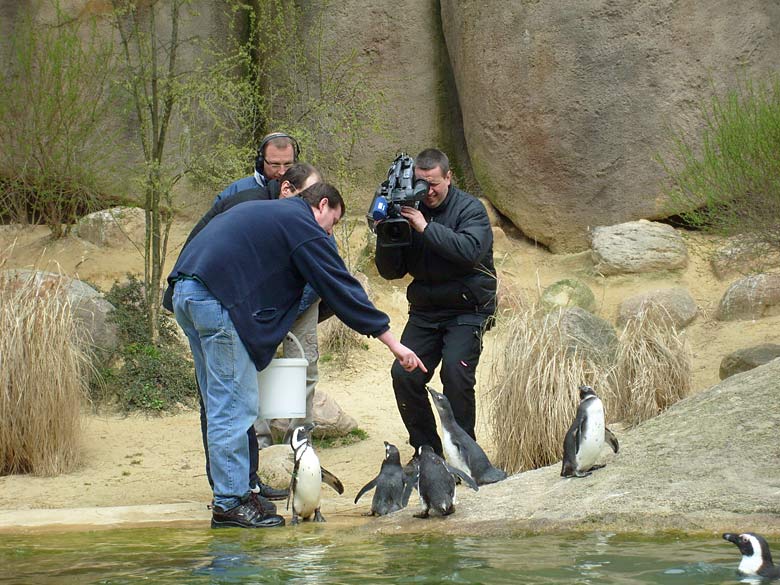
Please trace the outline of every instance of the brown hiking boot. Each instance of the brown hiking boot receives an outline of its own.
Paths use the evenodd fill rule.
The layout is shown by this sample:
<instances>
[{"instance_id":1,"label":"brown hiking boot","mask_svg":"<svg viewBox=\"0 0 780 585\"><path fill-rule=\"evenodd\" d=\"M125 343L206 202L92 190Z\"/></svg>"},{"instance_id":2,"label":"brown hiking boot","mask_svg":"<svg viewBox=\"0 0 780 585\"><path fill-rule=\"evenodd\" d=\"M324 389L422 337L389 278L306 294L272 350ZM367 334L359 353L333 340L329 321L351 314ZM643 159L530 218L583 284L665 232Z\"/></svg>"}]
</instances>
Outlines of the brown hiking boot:
<instances>
[{"instance_id":1,"label":"brown hiking boot","mask_svg":"<svg viewBox=\"0 0 780 585\"><path fill-rule=\"evenodd\" d=\"M248 495L241 499L240 503L232 508L225 510L218 506L213 507L211 525L212 528L237 527L244 528L262 528L282 526L285 524L284 518L278 515L266 513L254 496Z\"/></svg>"}]
</instances>

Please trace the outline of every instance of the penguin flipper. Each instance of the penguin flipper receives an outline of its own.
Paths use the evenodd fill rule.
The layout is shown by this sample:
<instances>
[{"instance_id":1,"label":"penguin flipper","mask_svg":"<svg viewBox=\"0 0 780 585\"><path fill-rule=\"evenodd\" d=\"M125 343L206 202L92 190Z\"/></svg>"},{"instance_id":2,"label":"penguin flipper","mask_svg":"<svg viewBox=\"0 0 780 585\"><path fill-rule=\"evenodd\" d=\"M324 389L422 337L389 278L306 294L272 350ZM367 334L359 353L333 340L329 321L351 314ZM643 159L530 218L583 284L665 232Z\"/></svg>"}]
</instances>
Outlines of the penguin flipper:
<instances>
[{"instance_id":1,"label":"penguin flipper","mask_svg":"<svg viewBox=\"0 0 780 585\"><path fill-rule=\"evenodd\" d=\"M417 486L417 484L419 477L419 466L415 466L414 470L408 475L404 475L404 488L402 496L402 502L403 508L407 506L413 489Z\"/></svg>"},{"instance_id":2,"label":"penguin flipper","mask_svg":"<svg viewBox=\"0 0 780 585\"><path fill-rule=\"evenodd\" d=\"M450 473L454 476L460 477L468 486L475 491L480 490L477 484L471 476L459 469L449 465L445 462L445 466Z\"/></svg>"},{"instance_id":3,"label":"penguin flipper","mask_svg":"<svg viewBox=\"0 0 780 585\"><path fill-rule=\"evenodd\" d=\"M344 488L342 482L332 473L323 468L321 468L322 481L328 485L333 489L340 495L344 493Z\"/></svg>"},{"instance_id":4,"label":"penguin flipper","mask_svg":"<svg viewBox=\"0 0 780 585\"><path fill-rule=\"evenodd\" d=\"M605 427L605 440L610 447L612 448L613 452L617 454L619 450L619 443L617 438L613 432L609 429Z\"/></svg>"},{"instance_id":5,"label":"penguin flipper","mask_svg":"<svg viewBox=\"0 0 780 585\"><path fill-rule=\"evenodd\" d=\"M364 486L360 490L354 499L354 503L357 504L358 501L363 494L372 489L376 486L378 477L376 477L370 481ZM323 477L324 479L324 474Z\"/></svg>"}]
</instances>

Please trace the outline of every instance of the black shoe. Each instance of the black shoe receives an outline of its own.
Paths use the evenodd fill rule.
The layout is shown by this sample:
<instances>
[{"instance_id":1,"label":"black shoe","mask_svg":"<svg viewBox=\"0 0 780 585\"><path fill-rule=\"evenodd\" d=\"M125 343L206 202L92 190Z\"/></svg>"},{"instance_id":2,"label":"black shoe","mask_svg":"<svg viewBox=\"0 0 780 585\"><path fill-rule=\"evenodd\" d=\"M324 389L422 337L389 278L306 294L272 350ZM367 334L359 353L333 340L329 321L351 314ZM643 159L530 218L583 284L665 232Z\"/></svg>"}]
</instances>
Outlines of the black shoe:
<instances>
[{"instance_id":1,"label":"black shoe","mask_svg":"<svg viewBox=\"0 0 780 585\"><path fill-rule=\"evenodd\" d=\"M250 496L255 502L257 506L261 509L264 514L277 514L277 508L275 504L264 497L257 493L250 492Z\"/></svg>"},{"instance_id":2,"label":"black shoe","mask_svg":"<svg viewBox=\"0 0 780 585\"><path fill-rule=\"evenodd\" d=\"M211 528L218 528L235 527L246 528L262 528L282 526L285 524L284 518L275 514L265 514L253 497L247 496L241 499L241 503L227 510L223 510L220 506L214 506L212 513Z\"/></svg>"},{"instance_id":3,"label":"black shoe","mask_svg":"<svg viewBox=\"0 0 780 585\"><path fill-rule=\"evenodd\" d=\"M251 492L260 496L261 496L267 500L283 500L288 497L289 489L276 489L260 481L259 481L254 485L250 486Z\"/></svg>"}]
</instances>

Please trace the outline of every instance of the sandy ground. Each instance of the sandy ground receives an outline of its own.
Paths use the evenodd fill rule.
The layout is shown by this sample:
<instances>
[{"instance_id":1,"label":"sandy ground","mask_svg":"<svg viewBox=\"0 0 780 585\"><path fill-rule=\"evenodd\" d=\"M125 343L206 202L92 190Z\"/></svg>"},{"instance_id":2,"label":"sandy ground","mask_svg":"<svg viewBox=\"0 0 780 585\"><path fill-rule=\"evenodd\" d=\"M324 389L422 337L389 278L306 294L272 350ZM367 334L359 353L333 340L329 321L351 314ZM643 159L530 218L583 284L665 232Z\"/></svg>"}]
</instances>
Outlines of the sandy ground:
<instances>
[{"instance_id":1,"label":"sandy ground","mask_svg":"<svg viewBox=\"0 0 780 585\"><path fill-rule=\"evenodd\" d=\"M190 411L171 416L120 415L84 413L83 464L74 472L57 477L0 476L0 514L14 510L186 504L204 513L211 496L204 472L197 413ZM495 257L503 287L533 295L558 279L575 276L589 284L599 301L598 314L613 322L619 301L640 292L670 286L686 286L700 307L699 317L685 330L693 353L693 387L696 392L718 383L718 367L723 356L735 349L779 340L780 317L730 323L715 322L711 316L729 282L716 280L702 252L711 242L699 235L692 236L689 268L679 272L604 278L593 274L589 253L555 256L525 240L509 237L499 230L496 235ZM357 521L370 505L370 494L356 506L352 502L359 488L376 474L384 454L383 440L398 445L405 460L413 454L394 403L389 373L391 357L382 344L370 339L368 351L358 351L346 368L330 362L321 365L320 389L332 395L369 435L368 439L353 445L322 450L319 455L324 466L341 478L347 491L342 497L324 487L323 513L332 520ZM45 228L1 227L0 232L0 261L4 268L31 267L74 275L106 288L129 272L141 272L142 259L130 242L116 248L102 249L72 236L52 243ZM404 282L388 283L369 270L372 297L377 306L391 315L393 330L400 336L406 308ZM496 333L489 333L479 372L479 393L488 386ZM171 235L173 255L191 227L192 221L177 222ZM478 439L490 454L492 447L481 406L478 415ZM432 385L441 388L436 376Z\"/></svg>"}]
</instances>

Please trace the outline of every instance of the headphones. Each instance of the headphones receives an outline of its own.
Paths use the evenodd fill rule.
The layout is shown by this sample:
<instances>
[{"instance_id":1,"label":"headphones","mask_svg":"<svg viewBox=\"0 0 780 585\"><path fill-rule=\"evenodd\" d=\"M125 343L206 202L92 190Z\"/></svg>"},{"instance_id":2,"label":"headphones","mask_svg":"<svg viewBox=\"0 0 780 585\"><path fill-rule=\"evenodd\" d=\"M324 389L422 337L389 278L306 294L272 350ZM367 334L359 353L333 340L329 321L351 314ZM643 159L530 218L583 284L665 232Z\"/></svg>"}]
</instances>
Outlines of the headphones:
<instances>
[{"instance_id":1,"label":"headphones","mask_svg":"<svg viewBox=\"0 0 780 585\"><path fill-rule=\"evenodd\" d=\"M255 161L255 170L263 176L264 150L268 143L279 138L286 138L292 141L294 153L294 161L297 162L300 154L300 148L298 143L295 138L284 132L275 132L265 136L258 147L257 154Z\"/></svg>"}]
</instances>

